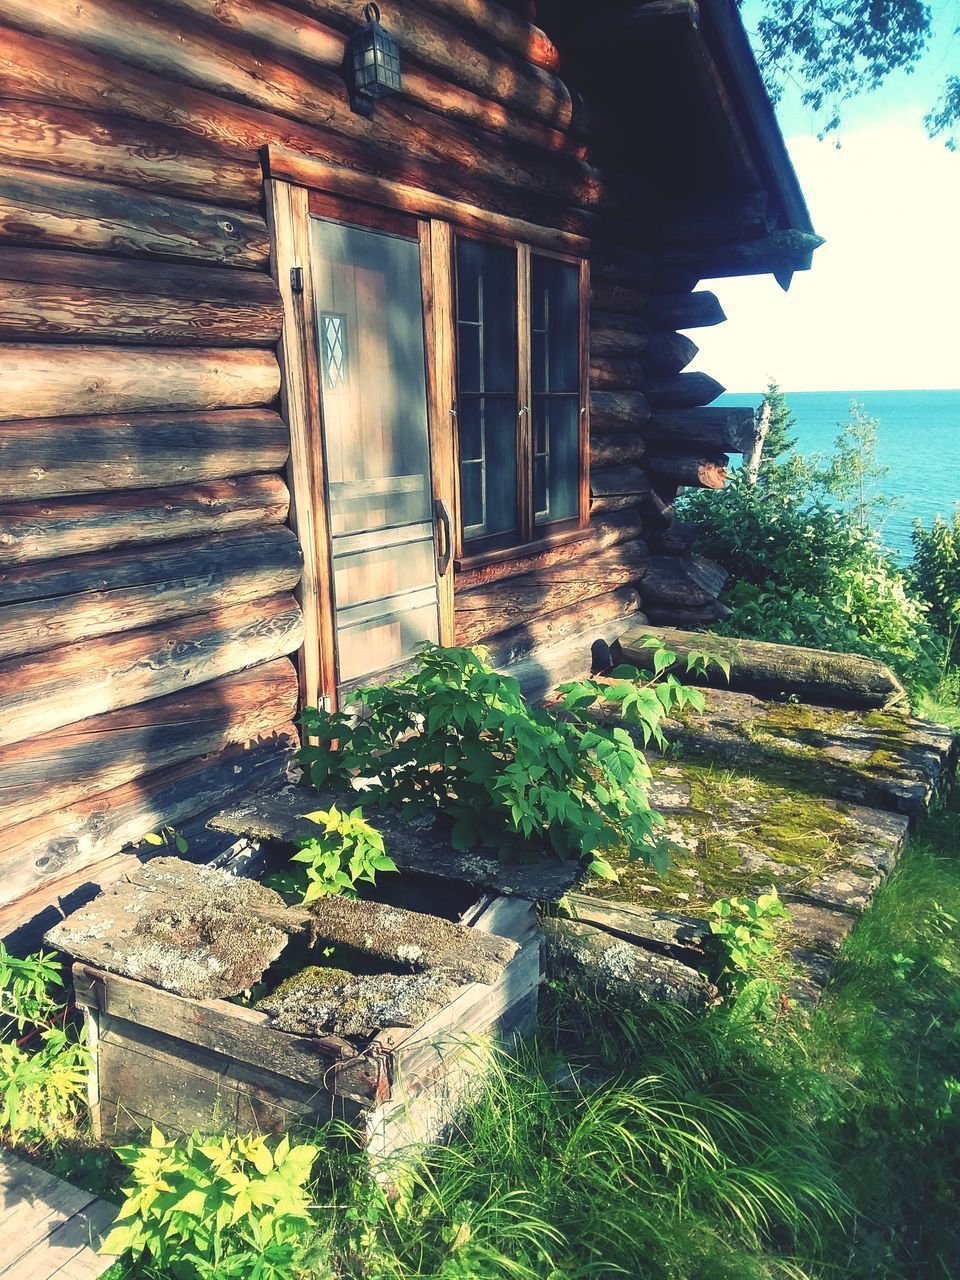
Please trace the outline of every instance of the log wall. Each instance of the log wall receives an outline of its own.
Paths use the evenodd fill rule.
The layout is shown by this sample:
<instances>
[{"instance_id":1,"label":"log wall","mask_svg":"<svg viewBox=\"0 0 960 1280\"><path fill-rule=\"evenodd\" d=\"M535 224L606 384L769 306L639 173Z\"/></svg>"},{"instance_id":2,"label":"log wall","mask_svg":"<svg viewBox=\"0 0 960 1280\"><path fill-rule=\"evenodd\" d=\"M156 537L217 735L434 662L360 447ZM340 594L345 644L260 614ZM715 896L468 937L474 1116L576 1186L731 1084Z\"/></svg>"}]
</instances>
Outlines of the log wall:
<instances>
[{"instance_id":1,"label":"log wall","mask_svg":"<svg viewBox=\"0 0 960 1280\"><path fill-rule=\"evenodd\" d=\"M199 825L204 810L242 788L291 740L303 620L295 597L301 553L287 528L289 436L281 415L277 350L283 308L269 272L270 249L259 150L273 145L542 226L588 237L593 246L591 381L595 459L592 527L582 540L462 573L456 585L459 639L488 642L502 661L645 606L682 624L691 608L709 614L715 579L666 538L677 485L716 472L724 452L738 447L737 424L706 408L717 384L683 372L696 347L676 329L721 320L718 302L638 250L650 195L636 176L595 167L589 131L551 39L508 7L476 0L396 0L383 15L403 43L405 90L366 119L351 112L338 67L361 8L351 0L84 0L0 0L0 606L0 934L38 916L56 898L117 874L130 842L167 823Z\"/></svg>"}]
</instances>

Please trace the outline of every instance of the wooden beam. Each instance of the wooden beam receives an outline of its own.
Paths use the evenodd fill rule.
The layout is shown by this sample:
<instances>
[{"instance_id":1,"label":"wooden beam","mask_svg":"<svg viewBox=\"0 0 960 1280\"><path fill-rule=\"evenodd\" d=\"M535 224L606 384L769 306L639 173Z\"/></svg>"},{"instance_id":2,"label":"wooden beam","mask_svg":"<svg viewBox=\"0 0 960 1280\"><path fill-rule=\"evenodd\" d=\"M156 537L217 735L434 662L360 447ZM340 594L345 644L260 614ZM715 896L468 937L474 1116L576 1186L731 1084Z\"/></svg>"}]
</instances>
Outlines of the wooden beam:
<instances>
[{"instance_id":1,"label":"wooden beam","mask_svg":"<svg viewBox=\"0 0 960 1280\"><path fill-rule=\"evenodd\" d=\"M207 202L215 192L217 202L257 210L261 194L261 172L255 156L226 155L186 132L158 124L123 119L114 114L73 109L36 100L4 100L4 128L0 136L0 161L45 170L73 178L120 184L129 188ZM7 93L16 93L15 83L4 86Z\"/></svg>"},{"instance_id":2,"label":"wooden beam","mask_svg":"<svg viewBox=\"0 0 960 1280\"><path fill-rule=\"evenodd\" d=\"M357 172L313 157L270 146L265 150L268 175L321 191L365 201L371 204L397 209L421 217L445 219L462 228L521 240L537 246L578 255L584 255L588 249L588 240L551 228L534 225L524 220L490 212L479 207L396 181L379 178L371 174Z\"/></svg>"},{"instance_id":3,"label":"wooden beam","mask_svg":"<svg viewBox=\"0 0 960 1280\"><path fill-rule=\"evenodd\" d=\"M724 455L708 458L697 456L662 454L648 454L645 459L645 465L651 474L680 486L688 486L720 490L724 488L726 483L728 458Z\"/></svg>"},{"instance_id":4,"label":"wooden beam","mask_svg":"<svg viewBox=\"0 0 960 1280\"><path fill-rule=\"evenodd\" d=\"M589 370L591 390L639 390L644 380L644 365L636 359L615 356L591 355Z\"/></svg>"},{"instance_id":5,"label":"wooden beam","mask_svg":"<svg viewBox=\"0 0 960 1280\"><path fill-rule=\"evenodd\" d=\"M45 498L156 487L220 479L279 469L287 460L289 445L288 431L278 414L264 409L240 409L209 412L71 417L23 420L0 425L0 498L33 503Z\"/></svg>"},{"instance_id":6,"label":"wooden beam","mask_svg":"<svg viewBox=\"0 0 960 1280\"><path fill-rule=\"evenodd\" d=\"M335 668L330 547L326 511L326 481L322 441L321 398L314 347L316 334L311 269L308 194L304 188L271 179L266 184L267 215L272 234L273 252L270 269L281 293L284 321L280 350L282 403L290 434L289 484L291 496L291 521L304 555L303 575L297 592L304 618L303 644L299 657L303 705L317 707L323 695L335 693ZM303 291L294 292L293 275L299 269Z\"/></svg>"},{"instance_id":7,"label":"wooden beam","mask_svg":"<svg viewBox=\"0 0 960 1280\"><path fill-rule=\"evenodd\" d=\"M267 263L269 247L266 227L261 217L246 211L132 191L124 187L6 165L0 168L0 241L48 248L59 247L153 257L193 259L248 269L262 269Z\"/></svg>"},{"instance_id":8,"label":"wooden beam","mask_svg":"<svg viewBox=\"0 0 960 1280\"><path fill-rule=\"evenodd\" d=\"M696 446L720 453L749 453L755 441L757 426L755 414L751 408L730 407L724 408L658 409L643 429L649 443L655 442L671 452L681 454Z\"/></svg>"},{"instance_id":9,"label":"wooden beam","mask_svg":"<svg viewBox=\"0 0 960 1280\"><path fill-rule=\"evenodd\" d=\"M125 553L111 552L11 570L0 575L0 661L106 635L122 633L197 614L210 613L294 589L300 579L301 555L294 534L283 526L210 536L203 541L173 542Z\"/></svg>"},{"instance_id":10,"label":"wooden beam","mask_svg":"<svg viewBox=\"0 0 960 1280\"><path fill-rule=\"evenodd\" d=\"M455 289L453 271L453 231L448 223L433 220L420 223L421 272L424 285L425 345L430 433L433 497L442 503L450 524L445 526L442 520L435 521L435 536L448 538L446 570L437 577L441 644L452 645L454 638L454 566L453 555L460 526L457 485L456 446L456 350Z\"/></svg>"},{"instance_id":11,"label":"wooden beam","mask_svg":"<svg viewBox=\"0 0 960 1280\"><path fill-rule=\"evenodd\" d=\"M51 652L0 662L0 746L23 741L90 717L189 687L295 651L302 644L303 629L300 608L287 594L128 633L80 641Z\"/></svg>"},{"instance_id":12,"label":"wooden beam","mask_svg":"<svg viewBox=\"0 0 960 1280\"><path fill-rule=\"evenodd\" d=\"M281 477L270 474L150 490L129 490L102 495L0 504L0 568L104 551L116 547L129 547L200 535L206 536L246 527L279 524L286 520L290 497Z\"/></svg>"},{"instance_id":13,"label":"wooden beam","mask_svg":"<svg viewBox=\"0 0 960 1280\"><path fill-rule=\"evenodd\" d=\"M707 405L724 392L725 388L716 380L704 373L691 372L655 379L647 382L644 388L644 393L652 409L670 408L683 409Z\"/></svg>"},{"instance_id":14,"label":"wooden beam","mask_svg":"<svg viewBox=\"0 0 960 1280\"><path fill-rule=\"evenodd\" d=\"M714 326L725 321L726 317L715 294L708 291L698 291L691 293L679 293L658 295L651 298L647 308L647 319L654 328L664 330Z\"/></svg>"},{"instance_id":15,"label":"wooden beam","mask_svg":"<svg viewBox=\"0 0 960 1280\"><path fill-rule=\"evenodd\" d=\"M288 729L295 717L298 691L295 667L286 657L199 686L91 718L58 730L54 743L43 735L0 749L0 820L5 829L128 783L138 777L280 729Z\"/></svg>"},{"instance_id":16,"label":"wooden beam","mask_svg":"<svg viewBox=\"0 0 960 1280\"><path fill-rule=\"evenodd\" d=\"M597 35L618 40L634 38L652 39L666 25L678 22L694 30L699 27L700 16L698 0L648 0L644 4L634 6L608 17L601 27L597 27Z\"/></svg>"},{"instance_id":17,"label":"wooden beam","mask_svg":"<svg viewBox=\"0 0 960 1280\"><path fill-rule=\"evenodd\" d=\"M621 392L591 390L590 400L593 429L600 432L623 430L632 431L642 427L650 418L650 406L644 394L635 391Z\"/></svg>"},{"instance_id":18,"label":"wooden beam","mask_svg":"<svg viewBox=\"0 0 960 1280\"><path fill-rule=\"evenodd\" d=\"M550 613L536 613L520 624L489 638L486 643L495 666L504 667L521 660L541 646L558 643L585 629L602 628L604 624L636 614L640 606L640 598L635 586L626 586L578 602Z\"/></svg>"},{"instance_id":19,"label":"wooden beam","mask_svg":"<svg viewBox=\"0 0 960 1280\"><path fill-rule=\"evenodd\" d=\"M79 415L239 408L269 404L280 388L280 371L273 352L251 348L234 349L208 348L159 350L152 347L111 348L83 345L72 346L19 344L4 346L4 377L0 385L0 422Z\"/></svg>"},{"instance_id":20,"label":"wooden beam","mask_svg":"<svg viewBox=\"0 0 960 1280\"><path fill-rule=\"evenodd\" d=\"M658 332L651 335L644 358L644 362L648 372L657 375L670 375L678 373L688 365L698 352L699 348L687 335L674 332Z\"/></svg>"}]
</instances>

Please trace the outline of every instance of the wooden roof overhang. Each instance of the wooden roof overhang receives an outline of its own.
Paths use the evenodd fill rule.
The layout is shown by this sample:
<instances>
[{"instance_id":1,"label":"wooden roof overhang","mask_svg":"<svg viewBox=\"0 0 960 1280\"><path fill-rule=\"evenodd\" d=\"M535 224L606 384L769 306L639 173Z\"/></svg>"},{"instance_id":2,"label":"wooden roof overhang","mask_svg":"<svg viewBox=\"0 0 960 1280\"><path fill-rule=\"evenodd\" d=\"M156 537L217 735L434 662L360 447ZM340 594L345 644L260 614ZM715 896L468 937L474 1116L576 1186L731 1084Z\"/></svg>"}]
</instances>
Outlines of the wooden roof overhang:
<instances>
[{"instance_id":1,"label":"wooden roof overhang","mask_svg":"<svg viewBox=\"0 0 960 1280\"><path fill-rule=\"evenodd\" d=\"M821 239L814 231L804 197L735 0L605 0L588 7L575 0L542 0L540 8L577 83L583 85L598 163L645 181L656 201L648 234L652 247L660 248L666 261L703 277L774 274L785 288L795 271L808 269Z\"/></svg>"}]
</instances>

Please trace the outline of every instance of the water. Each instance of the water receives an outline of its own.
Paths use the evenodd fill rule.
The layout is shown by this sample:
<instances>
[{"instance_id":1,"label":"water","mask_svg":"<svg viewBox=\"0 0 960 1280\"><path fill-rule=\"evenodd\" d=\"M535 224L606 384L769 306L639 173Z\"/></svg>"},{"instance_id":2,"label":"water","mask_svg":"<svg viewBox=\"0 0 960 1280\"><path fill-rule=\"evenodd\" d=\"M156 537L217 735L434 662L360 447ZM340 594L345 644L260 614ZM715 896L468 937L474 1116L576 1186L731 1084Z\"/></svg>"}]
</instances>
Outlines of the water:
<instances>
[{"instance_id":1,"label":"water","mask_svg":"<svg viewBox=\"0 0 960 1280\"><path fill-rule=\"evenodd\" d=\"M878 419L878 463L890 469L876 487L896 503L883 517L883 535L890 548L904 561L912 555L911 530L914 518L921 517L927 525L937 513L949 519L960 496L960 390L902 391L786 392L788 404L796 418L797 451L806 454L831 454L840 425L848 420L851 400L855 400L868 416ZM727 393L714 402L718 405L758 405L763 393Z\"/></svg>"}]
</instances>

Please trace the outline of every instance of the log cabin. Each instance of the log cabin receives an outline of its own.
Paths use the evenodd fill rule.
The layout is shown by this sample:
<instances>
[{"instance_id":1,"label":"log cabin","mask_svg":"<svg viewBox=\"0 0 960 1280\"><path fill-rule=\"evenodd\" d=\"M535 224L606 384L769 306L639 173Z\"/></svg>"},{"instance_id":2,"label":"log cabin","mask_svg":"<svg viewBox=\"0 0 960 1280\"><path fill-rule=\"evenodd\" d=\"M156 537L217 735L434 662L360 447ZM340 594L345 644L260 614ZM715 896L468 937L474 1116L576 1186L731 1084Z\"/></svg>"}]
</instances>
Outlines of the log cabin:
<instances>
[{"instance_id":1,"label":"log cabin","mask_svg":"<svg viewBox=\"0 0 960 1280\"><path fill-rule=\"evenodd\" d=\"M555 645L584 646L631 615L680 626L714 621L722 573L693 554L672 510L680 486L722 487L728 455L751 449L752 414L711 407L720 385L687 368L697 350L687 331L725 319L718 298L699 281L771 273L785 287L819 244L733 0L383 0L383 9L342 0L0 0L0 817L0 935L26 946L76 901L120 875L144 834L177 828L203 856L209 814L251 789L295 743L298 706L336 703L353 684L384 678L426 641L487 645L498 665L532 661Z\"/></svg>"}]
</instances>

